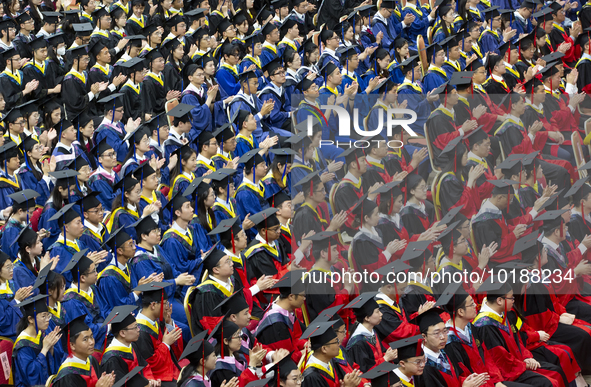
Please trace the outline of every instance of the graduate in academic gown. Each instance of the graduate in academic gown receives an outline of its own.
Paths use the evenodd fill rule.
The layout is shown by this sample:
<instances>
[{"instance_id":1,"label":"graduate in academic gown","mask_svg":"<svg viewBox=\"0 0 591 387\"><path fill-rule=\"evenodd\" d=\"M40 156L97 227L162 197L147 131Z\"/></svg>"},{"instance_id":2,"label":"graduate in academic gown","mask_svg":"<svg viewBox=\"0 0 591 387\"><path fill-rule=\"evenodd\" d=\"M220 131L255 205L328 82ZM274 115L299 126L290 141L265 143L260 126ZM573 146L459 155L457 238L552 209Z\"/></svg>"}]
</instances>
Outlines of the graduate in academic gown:
<instances>
[{"instance_id":1,"label":"graduate in academic gown","mask_svg":"<svg viewBox=\"0 0 591 387\"><path fill-rule=\"evenodd\" d=\"M513 290L509 284L494 280L487 280L478 289L478 293L486 293L487 297L473 323L477 335L490 353L495 365L499 368L503 380L548 387L552 386L555 382L548 378L526 368L528 363L534 361L530 352L518 341L514 339L512 328L507 320L506 312L510 311L514 303L513 299Z\"/></svg>"},{"instance_id":2,"label":"graduate in academic gown","mask_svg":"<svg viewBox=\"0 0 591 387\"><path fill-rule=\"evenodd\" d=\"M240 50L238 46L232 43L224 43L220 49L221 53L223 56L223 61L216 72L216 79L219 85L219 90L221 98L226 98L235 94L240 90L239 77L237 65L239 61L239 57L238 57Z\"/></svg>"},{"instance_id":3,"label":"graduate in academic gown","mask_svg":"<svg viewBox=\"0 0 591 387\"><path fill-rule=\"evenodd\" d=\"M157 172L151 167L149 163L145 163L133 172L134 177L140 182L140 186L142 190L139 203L139 209L138 213L143 213L145 208L151 204L158 205L159 201L161 208L161 210L154 212L150 214L157 223L162 231L166 231L171 223L171 219L170 212L162 210L168 203L168 199L166 197L158 187L159 182Z\"/></svg>"},{"instance_id":4,"label":"graduate in academic gown","mask_svg":"<svg viewBox=\"0 0 591 387\"><path fill-rule=\"evenodd\" d=\"M113 187L115 191L119 192L114 198L112 206L112 212L106 225L108 232L112 233L116 230L123 227L128 227L137 221L141 215L148 215L152 212L149 211L150 207L146 207L144 211L140 214L139 203L140 198L137 194L140 189L140 182L135 179L131 173L125 176L117 183ZM133 239L135 237L135 230L130 229L129 232Z\"/></svg>"},{"instance_id":5,"label":"graduate in academic gown","mask_svg":"<svg viewBox=\"0 0 591 387\"><path fill-rule=\"evenodd\" d=\"M144 102L141 97L141 92L143 81L142 75L143 71L146 67L144 61L140 58L134 57L117 67L122 67L122 73L127 75L128 79L121 87L120 92L123 93L123 110L124 110L122 122L127 122L131 118L135 121L136 119L141 118L143 119L145 110Z\"/></svg>"},{"instance_id":6,"label":"graduate in academic gown","mask_svg":"<svg viewBox=\"0 0 591 387\"><path fill-rule=\"evenodd\" d=\"M212 102L216 104L215 97L210 96L211 92L203 85L204 75L203 71L197 64L189 64L184 68L184 73L190 83L185 85L181 98L182 103L192 106L190 112L193 124L192 125L191 135L198 135L203 131L208 131L212 130L213 121L212 110Z\"/></svg>"},{"instance_id":7,"label":"graduate in academic gown","mask_svg":"<svg viewBox=\"0 0 591 387\"><path fill-rule=\"evenodd\" d=\"M237 203L237 212L243 222L247 214L253 214L258 213L268 208L269 204L265 198L264 187L260 180L264 177L267 171L266 163L263 157L259 153L261 149L257 148L244 154L238 161L239 164L244 164L243 177L242 183L238 186L234 195ZM247 233L253 238L254 234L251 230Z\"/></svg>"},{"instance_id":8,"label":"graduate in academic gown","mask_svg":"<svg viewBox=\"0 0 591 387\"><path fill-rule=\"evenodd\" d=\"M213 156L217 153L218 145L217 140L210 131L202 131L195 141L197 150L198 151L197 166L195 170L195 177L200 177L210 171L215 172L216 166L212 159Z\"/></svg>"},{"instance_id":9,"label":"graduate in academic gown","mask_svg":"<svg viewBox=\"0 0 591 387\"><path fill-rule=\"evenodd\" d=\"M178 162L171 172L170 181L170 189L168 193L168 198L170 201L172 197L178 193L183 193L195 178L194 171L197 164L197 153L189 144L185 144L176 149L174 152L178 157Z\"/></svg>"},{"instance_id":10,"label":"graduate in academic gown","mask_svg":"<svg viewBox=\"0 0 591 387\"><path fill-rule=\"evenodd\" d=\"M162 72L164 69L165 64L163 56L159 49L152 49L145 57L148 64L148 72L145 77L142 85L141 94L142 99L145 103L145 112L155 115L162 114L165 110L165 103L171 98L169 98L175 91L166 92ZM181 92L180 90L175 92Z\"/></svg>"},{"instance_id":11,"label":"graduate in academic gown","mask_svg":"<svg viewBox=\"0 0 591 387\"><path fill-rule=\"evenodd\" d=\"M208 340L205 330L202 334L194 336L187 345L178 361L187 359L190 363L181 370L178 381L178 386L183 387L206 387L210 385L208 374L216 368L216 358L214 346Z\"/></svg>"},{"instance_id":12,"label":"graduate in academic gown","mask_svg":"<svg viewBox=\"0 0 591 387\"><path fill-rule=\"evenodd\" d=\"M175 325L171 317L171 310L166 301L165 290L171 284L159 282L153 282L138 287L132 290L142 292L142 308L136 317L140 332L139 338L137 342L138 351L148 362L155 380L160 379L163 386L173 386L178 378L180 370L178 359L183 351L182 329Z\"/></svg>"},{"instance_id":13,"label":"graduate in academic gown","mask_svg":"<svg viewBox=\"0 0 591 387\"><path fill-rule=\"evenodd\" d=\"M263 105L256 92L258 79L255 71L247 71L240 74L239 82L241 86L241 90L236 94L230 105L230 115L234 118L233 122L236 135L237 145L235 153L236 156L241 156L247 151L258 147L258 144L268 137L270 133L267 133L268 125L265 119L271 111L271 107L270 103ZM251 113L256 125L252 128L250 116L246 113ZM236 114L242 109L245 113Z\"/></svg>"},{"instance_id":14,"label":"graduate in academic gown","mask_svg":"<svg viewBox=\"0 0 591 387\"><path fill-rule=\"evenodd\" d=\"M168 261L174 270L180 273L187 273L191 275L196 279L200 279L202 271L202 263L200 249L193 237L193 227L189 224L194 215L194 209L191 205L190 200L178 193L169 201L167 205L172 214L173 226L165 232L160 243L162 250L166 252L169 259ZM186 292L186 288L183 288L181 293L183 297Z\"/></svg>"},{"instance_id":15,"label":"graduate in academic gown","mask_svg":"<svg viewBox=\"0 0 591 387\"><path fill-rule=\"evenodd\" d=\"M329 283L330 274L334 266L339 263L338 241L335 237L337 232L319 232L311 236L302 240L300 248L306 251L308 243L312 242L312 249L311 254L315 261L313 265L306 275L306 278L311 278L305 282L306 294L310 295L306 301L306 312L308 321L314 320L321 312L330 307L347 304L349 301L350 295L353 291L353 284Z\"/></svg>"},{"instance_id":16,"label":"graduate in academic gown","mask_svg":"<svg viewBox=\"0 0 591 387\"><path fill-rule=\"evenodd\" d=\"M66 310L60 306L64 296L65 280L63 276L55 271L51 270L50 266L45 266L40 272L33 286L39 285L39 290L40 294L48 294L47 304L50 315L50 319L48 327L48 331L52 331L57 327L62 327L66 321ZM62 341L58 341L54 346L54 350L53 357L58 365L65 357L67 349L63 345ZM46 283L41 283L42 280Z\"/></svg>"},{"instance_id":17,"label":"graduate in academic gown","mask_svg":"<svg viewBox=\"0 0 591 387\"><path fill-rule=\"evenodd\" d=\"M448 285L444 292L440 303L450 315L453 321L446 322L446 327L449 331L447 337L447 342L445 346L445 353L461 377L475 373L480 374L487 372L490 378L484 385L488 387L493 387L495 384L503 381L502 376L499 370L496 366L490 354L482 345L478 345L477 336L475 336L475 330L470 321L477 315L477 306L472 297L464 291L462 284L458 283Z\"/></svg>"},{"instance_id":18,"label":"graduate in academic gown","mask_svg":"<svg viewBox=\"0 0 591 387\"><path fill-rule=\"evenodd\" d=\"M378 337L383 346L387 346L392 342L416 335L420 333L417 325L410 322L404 309L402 300L399 298L404 293L407 283L386 284L380 287L380 292L376 295L376 300L383 318L380 323L374 327ZM400 262L395 262L386 265L377 271L379 274L386 275L391 272L396 273L403 271L408 266ZM409 247L409 254L415 248ZM420 243L427 244L428 240Z\"/></svg>"},{"instance_id":19,"label":"graduate in academic gown","mask_svg":"<svg viewBox=\"0 0 591 387\"><path fill-rule=\"evenodd\" d=\"M263 104L269 101L273 101L273 107L269 115L266 120L270 126L277 128L289 129L291 126L291 104L287 97L284 87L285 79L283 64L281 58L276 58L265 65L263 68L268 74L269 82L265 88L258 94Z\"/></svg>"},{"instance_id":20,"label":"graduate in academic gown","mask_svg":"<svg viewBox=\"0 0 591 387\"><path fill-rule=\"evenodd\" d=\"M67 117L74 117L81 113L88 104L97 97L99 90L98 85L91 85L87 79L87 75L86 70L89 63L89 56L87 52L87 46L84 45L73 48L68 51L72 64L72 68L65 76L62 85L62 99L63 97Z\"/></svg>"},{"instance_id":21,"label":"graduate in academic gown","mask_svg":"<svg viewBox=\"0 0 591 387\"><path fill-rule=\"evenodd\" d=\"M289 268L289 258L283 248L277 241L280 237L280 233L281 225L276 215L277 208L269 208L250 217L258 232L243 254L246 263L248 280L253 286L261 276L271 276L276 279L280 279ZM259 295L259 299L265 306L269 301L271 294L277 292L268 290Z\"/></svg>"},{"instance_id":22,"label":"graduate in academic gown","mask_svg":"<svg viewBox=\"0 0 591 387\"><path fill-rule=\"evenodd\" d=\"M16 296L13 280L13 273L11 260L9 256L2 252L0 255L0 306L4 312L0 317L0 336L6 337L12 340L16 340L17 334L16 327L18 322L23 316L18 304L26 298L21 294L27 290L22 290L18 296Z\"/></svg>"},{"instance_id":23,"label":"graduate in academic gown","mask_svg":"<svg viewBox=\"0 0 591 387\"><path fill-rule=\"evenodd\" d=\"M30 189L38 193L38 197L36 199L36 205L44 206L48 199L54 185L49 176L45 176L42 169L43 167L39 161L41 154L39 151L42 146L37 139L31 136L27 136L21 143L19 147L25 156L25 164L23 165L17 170L18 178L23 189ZM51 166L48 171L51 172Z\"/></svg>"},{"instance_id":24,"label":"graduate in academic gown","mask_svg":"<svg viewBox=\"0 0 591 387\"><path fill-rule=\"evenodd\" d=\"M131 387L145 387L153 377L149 366L141 353L138 352L137 342L139 338L138 324L132 312L136 310L137 306L117 306L109 315L105 321L111 323L111 331L113 338L111 342L105 350L101 362L101 367L102 371L108 373L115 372L115 378L119 380L123 379L129 381L125 384ZM140 373L129 379L124 379L124 377L138 366L143 367Z\"/></svg>"},{"instance_id":25,"label":"graduate in academic gown","mask_svg":"<svg viewBox=\"0 0 591 387\"><path fill-rule=\"evenodd\" d=\"M102 310L98 300L96 283L97 279L96 266L94 262L86 256L87 248L73 255L71 260L64 270L64 272L70 272L70 275L75 279L65 293L62 305L67 311L68 322L80 316L84 316L84 323L90 327L95 341L95 349L99 351L103 351L107 330L107 326L101 326L107 313Z\"/></svg>"},{"instance_id":26,"label":"graduate in academic gown","mask_svg":"<svg viewBox=\"0 0 591 387\"><path fill-rule=\"evenodd\" d=\"M38 295L23 302L19 305L22 311L22 317L17 325L22 329L17 338L14 344L13 351L13 370L15 386L24 387L32 386L42 384L51 375L56 373L57 369L53 356L53 347L59 339L60 333L59 329L57 328L50 332L45 333L48 327L49 321L48 317L49 313L46 301L47 296L43 295Z\"/></svg>"},{"instance_id":27,"label":"graduate in academic gown","mask_svg":"<svg viewBox=\"0 0 591 387\"><path fill-rule=\"evenodd\" d=\"M0 240L2 251L8 254L12 260L16 260L18 257L18 251L19 247L18 243L15 243L24 227L28 227L30 215L31 215L35 208L35 198L39 196L35 191L28 189L9 195L13 201L11 214L4 226ZM21 287L17 285L17 289Z\"/></svg>"},{"instance_id":28,"label":"graduate in academic gown","mask_svg":"<svg viewBox=\"0 0 591 387\"><path fill-rule=\"evenodd\" d=\"M279 193L290 194L291 185L291 157L297 154L294 150L287 148L283 148L279 149L270 149L269 152L274 156L268 173L262 178L262 182L264 189L265 198L269 199L273 196Z\"/></svg>"},{"instance_id":29,"label":"graduate in academic gown","mask_svg":"<svg viewBox=\"0 0 591 387\"><path fill-rule=\"evenodd\" d=\"M4 64L9 60L11 65L7 65L5 69L0 74L0 84L6 105L4 110L8 111L17 106L27 94L31 92L30 89L25 89L26 86L23 82L23 72L16 67L20 66L20 60L12 59L19 54L16 48L11 48L2 52Z\"/></svg>"},{"instance_id":30,"label":"graduate in academic gown","mask_svg":"<svg viewBox=\"0 0 591 387\"><path fill-rule=\"evenodd\" d=\"M302 324L295 314L296 309L301 308L305 300L304 287L301 278L302 271L289 271L272 287L280 292L279 298L270 305L257 327L255 335L258 342L262 344L264 348L268 350L267 356L272 356L275 351L282 348L289 351L294 362L298 363L302 357L305 341L301 339L304 329Z\"/></svg>"},{"instance_id":31,"label":"graduate in academic gown","mask_svg":"<svg viewBox=\"0 0 591 387\"><path fill-rule=\"evenodd\" d=\"M130 278L131 273L127 263L135 254L135 245L134 241L122 227L111 234L109 239L103 244L104 250L111 249L113 257L106 267L99 274L97 280L97 295L103 316L107 315L115 307L123 305L135 305L139 299L139 294L135 292L131 292L132 286Z\"/></svg>"},{"instance_id":32,"label":"graduate in academic gown","mask_svg":"<svg viewBox=\"0 0 591 387\"><path fill-rule=\"evenodd\" d=\"M20 234L14 236L14 245L17 246L19 253L19 258L14 261L13 283L15 290L30 287L34 285L39 274L45 266L54 266L46 262L50 256L46 253L42 260L37 253L41 251L41 240L38 234L29 227L31 226L26 226L21 230ZM32 295L40 294L35 285L32 291Z\"/></svg>"},{"instance_id":33,"label":"graduate in academic gown","mask_svg":"<svg viewBox=\"0 0 591 387\"><path fill-rule=\"evenodd\" d=\"M325 201L326 191L322 182L319 176L319 172L313 172L296 182L296 188L301 186L301 190L304 194L304 203L296 209L293 219L293 238L297 241L301 240L303 235L313 230L317 233L326 230L329 226L329 216L322 211L319 205Z\"/></svg>"},{"instance_id":34,"label":"graduate in academic gown","mask_svg":"<svg viewBox=\"0 0 591 387\"><path fill-rule=\"evenodd\" d=\"M430 63L428 70L423 79L422 82L426 93L432 91L438 88L445 83L449 81L447 73L442 67L445 62L445 55L446 51L436 42L427 48L427 53Z\"/></svg>"},{"instance_id":35,"label":"graduate in academic gown","mask_svg":"<svg viewBox=\"0 0 591 387\"><path fill-rule=\"evenodd\" d=\"M346 349L349 359L354 363L358 365L361 371L366 372L378 364L384 361L391 361L395 359L395 352L391 348L385 349L382 344L374 328L381 320L381 314L379 306L374 298L375 292L367 292L358 296L343 308L348 309L353 309L358 325L349 339Z\"/></svg>"},{"instance_id":36,"label":"graduate in academic gown","mask_svg":"<svg viewBox=\"0 0 591 387\"><path fill-rule=\"evenodd\" d=\"M48 90L47 73L47 54L43 54L41 50L48 47L48 43L43 36L38 36L27 44L33 55L31 58L32 60L28 62L22 67L23 75L23 83L26 84L32 81L38 81L39 83L38 87L34 90L30 97L33 99L41 99L46 97L50 91L54 92L57 90Z\"/></svg>"},{"instance_id":37,"label":"graduate in academic gown","mask_svg":"<svg viewBox=\"0 0 591 387\"><path fill-rule=\"evenodd\" d=\"M0 166L4 166L0 170L0 209L5 209L13 204L13 202L9 195L10 195L21 190L20 182L16 173L19 165L19 152L17 146L14 142L10 141L1 147L0 148Z\"/></svg>"},{"instance_id":38,"label":"graduate in academic gown","mask_svg":"<svg viewBox=\"0 0 591 387\"><path fill-rule=\"evenodd\" d=\"M126 161L126 157L129 151L129 147L127 141L123 141L127 133L125 129L124 124L120 121L123 116L121 111L124 107L123 97L123 93L114 93L98 101L99 103L104 104L104 117L101 123L95 131L93 135L94 144L99 144L105 139L110 146L115 150L118 163L122 164Z\"/></svg>"},{"instance_id":39,"label":"graduate in academic gown","mask_svg":"<svg viewBox=\"0 0 591 387\"><path fill-rule=\"evenodd\" d=\"M76 385L95 385L100 379L102 383L110 384L114 382L115 378L115 372L108 374L102 373L98 361L93 355L94 348L87 343L93 342L93 330L85 322L85 316L81 315L69 321L66 325L61 327L62 331L61 340L63 347L69 348L67 352L68 356L59 368L52 384L57 387L64 387Z\"/></svg>"},{"instance_id":40,"label":"graduate in academic gown","mask_svg":"<svg viewBox=\"0 0 591 387\"><path fill-rule=\"evenodd\" d=\"M98 192L97 198L100 202L104 210L111 209L113 200L117 192L114 191L114 185L118 183L120 179L116 172L112 169L117 166L117 154L114 148L109 144L106 138L95 144L95 146L91 152L97 156L99 167L92 173L87 183L94 192Z\"/></svg>"},{"instance_id":41,"label":"graduate in academic gown","mask_svg":"<svg viewBox=\"0 0 591 387\"><path fill-rule=\"evenodd\" d=\"M589 219L591 201L589 199L589 194L591 194L591 186L585 182L581 185L576 183L568 193L571 193L574 206L571 212L570 221L568 225L568 230L572 237L579 242L583 240L585 236L591 234L591 222ZM586 181L589 179L581 179ZM575 189L574 193L571 192Z\"/></svg>"},{"instance_id":42,"label":"graduate in academic gown","mask_svg":"<svg viewBox=\"0 0 591 387\"><path fill-rule=\"evenodd\" d=\"M193 329L193 333L197 334L206 329L210 334L217 324L222 311L214 309L234 292L234 283L232 259L222 250L215 248L202 256L204 267L208 272L208 278L200 283L193 291L189 299L189 303L191 307Z\"/></svg>"},{"instance_id":43,"label":"graduate in academic gown","mask_svg":"<svg viewBox=\"0 0 591 387\"><path fill-rule=\"evenodd\" d=\"M166 50L169 54L163 71L164 81L164 87L166 92L173 91L183 91L185 88L183 73L184 64L182 59L184 55L184 43L179 40L179 38L167 40L162 50Z\"/></svg>"},{"instance_id":44,"label":"graduate in academic gown","mask_svg":"<svg viewBox=\"0 0 591 387\"><path fill-rule=\"evenodd\" d=\"M434 218L434 213L432 205L427 201L426 188L426 182L419 174L411 174L406 177L406 189L404 197L405 201L404 206L400 211L400 215L402 222L407 230L409 235L412 237L417 234L421 234L430 228Z\"/></svg>"}]
</instances>

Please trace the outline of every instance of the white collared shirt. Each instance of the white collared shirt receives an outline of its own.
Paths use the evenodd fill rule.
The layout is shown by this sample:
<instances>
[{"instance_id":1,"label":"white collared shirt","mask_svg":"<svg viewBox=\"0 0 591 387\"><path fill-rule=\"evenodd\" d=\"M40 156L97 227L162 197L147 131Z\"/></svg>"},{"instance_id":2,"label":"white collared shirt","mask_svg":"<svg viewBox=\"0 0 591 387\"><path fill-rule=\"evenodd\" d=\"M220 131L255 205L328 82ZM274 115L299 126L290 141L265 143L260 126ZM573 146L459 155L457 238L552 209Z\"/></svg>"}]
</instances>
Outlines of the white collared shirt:
<instances>
[{"instance_id":1,"label":"white collared shirt","mask_svg":"<svg viewBox=\"0 0 591 387\"><path fill-rule=\"evenodd\" d=\"M351 337L362 334L362 335L369 336L367 335L374 336L375 336L374 330L370 331L362 324L358 324L358 325Z\"/></svg>"},{"instance_id":2,"label":"white collared shirt","mask_svg":"<svg viewBox=\"0 0 591 387\"><path fill-rule=\"evenodd\" d=\"M121 342L115 338L113 338L109 346L109 347L113 347L117 346L129 348L131 347L131 345L127 345Z\"/></svg>"},{"instance_id":3,"label":"white collared shirt","mask_svg":"<svg viewBox=\"0 0 591 387\"><path fill-rule=\"evenodd\" d=\"M209 278L214 281L218 283L231 293L233 291L233 287L231 281L225 282L222 281L215 277L211 275L210 274Z\"/></svg>"},{"instance_id":4,"label":"white collared shirt","mask_svg":"<svg viewBox=\"0 0 591 387\"><path fill-rule=\"evenodd\" d=\"M486 297L485 299L482 303L482 305L480 311L481 312L488 312L493 313L498 316L502 318L504 314L500 314L498 313L487 305L486 301Z\"/></svg>"},{"instance_id":5,"label":"white collared shirt","mask_svg":"<svg viewBox=\"0 0 591 387\"><path fill-rule=\"evenodd\" d=\"M96 227L88 221L84 220L84 226L86 227L93 232L99 235L101 235L101 233L103 229L103 224L101 223L99 223L98 227Z\"/></svg>"},{"instance_id":6,"label":"white collared shirt","mask_svg":"<svg viewBox=\"0 0 591 387\"><path fill-rule=\"evenodd\" d=\"M380 299L386 302L389 306L393 306L394 305L394 301L388 296L381 292L376 295L376 298Z\"/></svg>"},{"instance_id":7,"label":"white collared shirt","mask_svg":"<svg viewBox=\"0 0 591 387\"><path fill-rule=\"evenodd\" d=\"M367 155L366 158L367 161L370 162L377 164L382 164L382 160L380 160L376 159L371 156Z\"/></svg>"},{"instance_id":8,"label":"white collared shirt","mask_svg":"<svg viewBox=\"0 0 591 387\"><path fill-rule=\"evenodd\" d=\"M179 226L176 222L173 222L173 225L170 227L178 231L183 235L188 235L189 233L188 229L184 229Z\"/></svg>"},{"instance_id":9,"label":"white collared shirt","mask_svg":"<svg viewBox=\"0 0 591 387\"><path fill-rule=\"evenodd\" d=\"M486 159L479 156L470 151L468 154L468 158L472 158L483 162L486 162Z\"/></svg>"},{"instance_id":10,"label":"white collared shirt","mask_svg":"<svg viewBox=\"0 0 591 387\"><path fill-rule=\"evenodd\" d=\"M272 247L276 247L276 243L277 242L273 241L270 243L268 243L258 232L255 239L263 243Z\"/></svg>"},{"instance_id":11,"label":"white collared shirt","mask_svg":"<svg viewBox=\"0 0 591 387\"><path fill-rule=\"evenodd\" d=\"M354 184L358 184L359 180L359 179L354 176L354 175L349 172L345 175L344 179L348 179L354 183Z\"/></svg>"},{"instance_id":12,"label":"white collared shirt","mask_svg":"<svg viewBox=\"0 0 591 387\"><path fill-rule=\"evenodd\" d=\"M430 358L433 360L437 363L439 356L441 353L440 351L436 353L428 348L423 344L422 346L425 354L428 357L426 358Z\"/></svg>"},{"instance_id":13,"label":"white collared shirt","mask_svg":"<svg viewBox=\"0 0 591 387\"><path fill-rule=\"evenodd\" d=\"M212 161L201 154L199 154L197 158L197 161L202 161L209 165L211 165L213 164Z\"/></svg>"}]
</instances>

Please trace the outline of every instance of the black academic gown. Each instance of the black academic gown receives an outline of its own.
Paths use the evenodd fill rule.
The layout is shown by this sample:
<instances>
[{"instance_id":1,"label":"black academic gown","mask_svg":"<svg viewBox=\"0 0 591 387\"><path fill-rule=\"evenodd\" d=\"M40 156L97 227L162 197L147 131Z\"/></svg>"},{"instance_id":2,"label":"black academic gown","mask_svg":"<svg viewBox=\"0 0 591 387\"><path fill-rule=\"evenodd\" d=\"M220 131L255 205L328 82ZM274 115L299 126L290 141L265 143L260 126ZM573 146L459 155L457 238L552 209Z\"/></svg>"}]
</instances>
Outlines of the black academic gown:
<instances>
[{"instance_id":1,"label":"black academic gown","mask_svg":"<svg viewBox=\"0 0 591 387\"><path fill-rule=\"evenodd\" d=\"M166 91L164 86L164 82L160 83L158 80L153 78L147 75L143 82L141 92L141 96L145 103L145 113L153 113L153 116L163 113L165 111L166 95Z\"/></svg>"},{"instance_id":2,"label":"black academic gown","mask_svg":"<svg viewBox=\"0 0 591 387\"><path fill-rule=\"evenodd\" d=\"M292 222L293 226L292 230L295 241L301 241L303 235L313 230L316 233L323 231L328 225L326 221L320 218L316 210L307 205L301 205L296 211Z\"/></svg>"}]
</instances>

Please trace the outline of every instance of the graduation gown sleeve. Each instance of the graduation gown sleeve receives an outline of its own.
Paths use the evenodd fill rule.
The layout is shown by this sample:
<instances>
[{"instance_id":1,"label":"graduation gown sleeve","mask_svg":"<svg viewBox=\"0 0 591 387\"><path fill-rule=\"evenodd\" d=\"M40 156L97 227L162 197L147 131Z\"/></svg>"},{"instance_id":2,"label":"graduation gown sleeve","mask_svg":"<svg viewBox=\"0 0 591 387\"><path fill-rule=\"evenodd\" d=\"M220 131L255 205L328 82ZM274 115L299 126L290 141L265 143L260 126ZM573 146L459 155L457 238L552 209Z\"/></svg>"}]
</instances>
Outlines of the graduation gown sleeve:
<instances>
[{"instance_id":1,"label":"graduation gown sleeve","mask_svg":"<svg viewBox=\"0 0 591 387\"><path fill-rule=\"evenodd\" d=\"M222 316L221 309L214 310L225 298L221 296L218 292L210 291L201 291L198 287L193 293L193 297L191 302L192 310L191 308L193 328L198 330L193 332L196 334L206 329L210 334L217 322L217 320L211 317L218 317Z\"/></svg>"},{"instance_id":2,"label":"graduation gown sleeve","mask_svg":"<svg viewBox=\"0 0 591 387\"><path fill-rule=\"evenodd\" d=\"M24 346L19 349L13 357L14 358L13 371L15 378L15 385L26 386L44 385L49 376L57 371L54 366L52 356L47 356L47 357L40 352L37 354L33 348Z\"/></svg>"},{"instance_id":3,"label":"graduation gown sleeve","mask_svg":"<svg viewBox=\"0 0 591 387\"><path fill-rule=\"evenodd\" d=\"M0 316L0 336L8 337L12 339L15 339L17 335L16 328L17 323L21 319L22 315L21 311L17 304L15 300L9 301L5 298L0 298L0 309L1 307L3 312Z\"/></svg>"}]
</instances>

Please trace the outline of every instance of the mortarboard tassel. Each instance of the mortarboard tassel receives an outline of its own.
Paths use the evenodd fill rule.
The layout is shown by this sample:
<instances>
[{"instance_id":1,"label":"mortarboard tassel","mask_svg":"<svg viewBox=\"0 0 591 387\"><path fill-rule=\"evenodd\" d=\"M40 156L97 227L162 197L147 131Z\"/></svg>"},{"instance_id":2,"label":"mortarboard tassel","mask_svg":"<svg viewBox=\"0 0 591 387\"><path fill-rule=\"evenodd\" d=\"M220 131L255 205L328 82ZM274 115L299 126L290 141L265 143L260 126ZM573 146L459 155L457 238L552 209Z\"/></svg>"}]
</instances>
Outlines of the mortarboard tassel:
<instances>
[{"instance_id":1,"label":"mortarboard tassel","mask_svg":"<svg viewBox=\"0 0 591 387\"><path fill-rule=\"evenodd\" d=\"M390 196L390 207L388 213L388 214L390 217L393 210L393 205L394 201L393 200L394 198L392 194Z\"/></svg>"},{"instance_id":2,"label":"mortarboard tassel","mask_svg":"<svg viewBox=\"0 0 591 387\"><path fill-rule=\"evenodd\" d=\"M68 357L72 357L72 354L70 340L70 329L68 326L67 341Z\"/></svg>"},{"instance_id":3,"label":"mortarboard tassel","mask_svg":"<svg viewBox=\"0 0 591 387\"><path fill-rule=\"evenodd\" d=\"M34 316L35 328L35 332L37 333L39 332L38 327L36 316L36 302L33 302Z\"/></svg>"},{"instance_id":4,"label":"mortarboard tassel","mask_svg":"<svg viewBox=\"0 0 591 387\"><path fill-rule=\"evenodd\" d=\"M234 255L236 254L235 243L233 228L231 230L231 234L232 250Z\"/></svg>"},{"instance_id":5,"label":"mortarboard tassel","mask_svg":"<svg viewBox=\"0 0 591 387\"><path fill-rule=\"evenodd\" d=\"M224 359L224 345L225 345L224 341L223 326L223 322L224 318L222 316L221 325L221 346L220 344L221 352L221 358Z\"/></svg>"},{"instance_id":6,"label":"mortarboard tassel","mask_svg":"<svg viewBox=\"0 0 591 387\"><path fill-rule=\"evenodd\" d=\"M159 131L159 116L155 117L157 118L157 137L159 147L161 145Z\"/></svg>"},{"instance_id":7,"label":"mortarboard tassel","mask_svg":"<svg viewBox=\"0 0 591 387\"><path fill-rule=\"evenodd\" d=\"M113 112L111 121L111 125L114 121L115 108L116 104L116 98L114 98L113 101L114 101L113 104Z\"/></svg>"}]
</instances>

